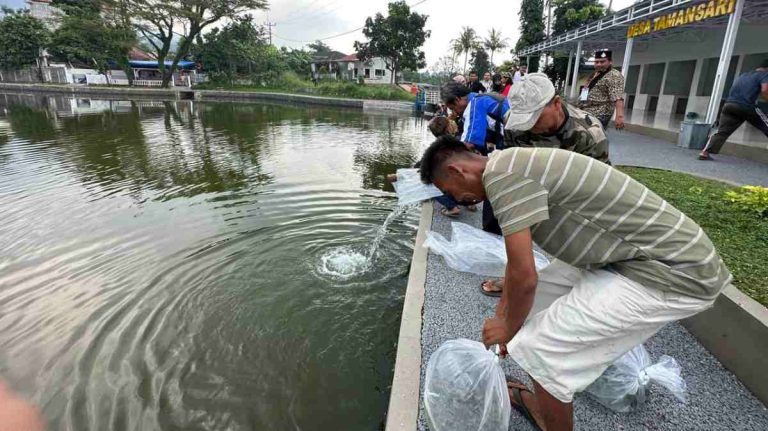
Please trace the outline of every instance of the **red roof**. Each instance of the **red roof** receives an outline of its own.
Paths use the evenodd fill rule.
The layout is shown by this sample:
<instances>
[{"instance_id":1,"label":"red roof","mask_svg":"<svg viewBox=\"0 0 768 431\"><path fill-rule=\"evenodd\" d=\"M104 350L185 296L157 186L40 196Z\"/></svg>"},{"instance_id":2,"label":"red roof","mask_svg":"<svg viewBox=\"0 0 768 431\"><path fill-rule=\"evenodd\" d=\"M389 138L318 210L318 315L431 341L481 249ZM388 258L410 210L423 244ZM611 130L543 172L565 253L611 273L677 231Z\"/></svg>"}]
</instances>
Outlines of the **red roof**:
<instances>
[{"instance_id":1,"label":"red roof","mask_svg":"<svg viewBox=\"0 0 768 431\"><path fill-rule=\"evenodd\" d=\"M347 55L338 60L339 61L358 61L356 54L349 54L351 55Z\"/></svg>"},{"instance_id":2,"label":"red roof","mask_svg":"<svg viewBox=\"0 0 768 431\"><path fill-rule=\"evenodd\" d=\"M156 56L154 54L148 53L134 46L129 53L129 60L156 60Z\"/></svg>"}]
</instances>

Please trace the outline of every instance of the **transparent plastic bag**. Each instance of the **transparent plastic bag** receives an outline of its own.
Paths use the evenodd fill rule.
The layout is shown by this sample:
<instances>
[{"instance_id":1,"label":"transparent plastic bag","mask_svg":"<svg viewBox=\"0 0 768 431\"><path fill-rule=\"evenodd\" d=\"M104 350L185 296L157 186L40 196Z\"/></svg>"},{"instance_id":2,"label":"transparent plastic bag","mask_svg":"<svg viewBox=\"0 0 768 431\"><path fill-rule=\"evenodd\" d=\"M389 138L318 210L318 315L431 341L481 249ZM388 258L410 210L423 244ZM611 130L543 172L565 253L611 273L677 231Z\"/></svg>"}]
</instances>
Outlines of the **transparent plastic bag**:
<instances>
[{"instance_id":1,"label":"transparent plastic bag","mask_svg":"<svg viewBox=\"0 0 768 431\"><path fill-rule=\"evenodd\" d=\"M681 368L674 358L666 355L661 356L658 362L653 365L647 351L641 343L625 354L616 361L594 382L585 390L603 405L617 412L627 412L635 410L642 406L647 398L647 388L650 382L654 382L666 388L679 400L685 404L686 398L686 384L681 375Z\"/></svg>"},{"instance_id":2,"label":"transparent plastic bag","mask_svg":"<svg viewBox=\"0 0 768 431\"><path fill-rule=\"evenodd\" d=\"M473 431L490 430L508 430L511 409L504 372L499 364L498 356L485 348L481 342L464 339L446 341L430 356L425 377L424 404L430 431L461 430Z\"/></svg>"},{"instance_id":3,"label":"transparent plastic bag","mask_svg":"<svg viewBox=\"0 0 768 431\"><path fill-rule=\"evenodd\" d=\"M397 169L397 180L392 184L398 196L398 205L406 205L419 202L439 196L444 195L438 188L431 184L427 185L421 181L418 169Z\"/></svg>"},{"instance_id":4,"label":"transparent plastic bag","mask_svg":"<svg viewBox=\"0 0 768 431\"><path fill-rule=\"evenodd\" d=\"M449 267L458 271L493 277L503 277L507 260L506 251L503 237L486 232L463 223L451 222L452 233L450 242L441 235L432 231L428 232L424 245L444 258ZM545 255L533 250L536 268L539 271L548 265L549 261Z\"/></svg>"}]
</instances>

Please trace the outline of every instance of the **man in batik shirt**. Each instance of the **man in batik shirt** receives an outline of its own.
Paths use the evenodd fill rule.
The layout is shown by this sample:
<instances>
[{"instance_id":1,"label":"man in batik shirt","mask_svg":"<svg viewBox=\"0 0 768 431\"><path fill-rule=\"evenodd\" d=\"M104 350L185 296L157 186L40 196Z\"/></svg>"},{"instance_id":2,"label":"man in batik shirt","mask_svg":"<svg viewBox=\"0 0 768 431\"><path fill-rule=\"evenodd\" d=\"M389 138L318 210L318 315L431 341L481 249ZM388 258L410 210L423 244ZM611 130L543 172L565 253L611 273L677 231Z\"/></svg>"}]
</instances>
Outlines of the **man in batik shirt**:
<instances>
[{"instance_id":1,"label":"man in batik shirt","mask_svg":"<svg viewBox=\"0 0 768 431\"><path fill-rule=\"evenodd\" d=\"M622 73L612 67L612 50L600 50L595 52L595 71L590 77L586 86L582 88L579 99L579 107L598 118L605 130L615 110L616 114L615 125L616 129L622 129L624 125L624 90L625 82Z\"/></svg>"}]
</instances>

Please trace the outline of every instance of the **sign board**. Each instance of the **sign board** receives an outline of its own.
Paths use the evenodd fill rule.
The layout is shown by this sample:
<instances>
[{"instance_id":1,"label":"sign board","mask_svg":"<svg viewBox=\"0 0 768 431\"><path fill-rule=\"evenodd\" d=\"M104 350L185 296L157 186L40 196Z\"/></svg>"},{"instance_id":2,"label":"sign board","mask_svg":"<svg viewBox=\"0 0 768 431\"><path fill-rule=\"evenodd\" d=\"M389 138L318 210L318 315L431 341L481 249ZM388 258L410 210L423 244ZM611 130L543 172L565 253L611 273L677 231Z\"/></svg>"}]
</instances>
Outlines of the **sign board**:
<instances>
[{"instance_id":1,"label":"sign board","mask_svg":"<svg viewBox=\"0 0 768 431\"><path fill-rule=\"evenodd\" d=\"M710 0L710 1L698 4L650 19L638 22L629 26L627 33L628 39L643 35L705 20L710 18L728 15L734 12L737 0Z\"/></svg>"}]
</instances>

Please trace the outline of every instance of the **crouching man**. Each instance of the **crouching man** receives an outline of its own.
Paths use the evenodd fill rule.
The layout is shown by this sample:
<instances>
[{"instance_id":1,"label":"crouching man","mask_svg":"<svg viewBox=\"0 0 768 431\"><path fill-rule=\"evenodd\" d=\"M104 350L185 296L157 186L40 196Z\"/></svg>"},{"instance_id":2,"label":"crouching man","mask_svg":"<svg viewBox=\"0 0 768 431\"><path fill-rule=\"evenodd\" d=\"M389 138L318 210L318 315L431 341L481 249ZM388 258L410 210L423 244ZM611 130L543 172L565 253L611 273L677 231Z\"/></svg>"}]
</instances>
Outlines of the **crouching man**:
<instances>
[{"instance_id":1,"label":"crouching man","mask_svg":"<svg viewBox=\"0 0 768 431\"><path fill-rule=\"evenodd\" d=\"M660 330L665 324L694 315L711 307L717 295L733 279L708 237L696 223L640 183L608 165L572 151L549 148L511 148L485 157L469 151L461 141L447 135L436 140L425 152L420 172L424 183L432 183L462 204L474 204L489 199L504 235L508 260L503 292L494 317L485 321L482 338L486 345L507 343L509 354L535 381L532 390L517 382L509 382L511 404L538 427L552 431L573 429L572 397L597 379L613 361ZM533 241L557 259L537 275L531 249Z\"/></svg>"}]
</instances>

